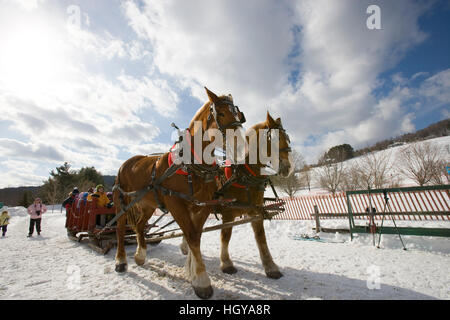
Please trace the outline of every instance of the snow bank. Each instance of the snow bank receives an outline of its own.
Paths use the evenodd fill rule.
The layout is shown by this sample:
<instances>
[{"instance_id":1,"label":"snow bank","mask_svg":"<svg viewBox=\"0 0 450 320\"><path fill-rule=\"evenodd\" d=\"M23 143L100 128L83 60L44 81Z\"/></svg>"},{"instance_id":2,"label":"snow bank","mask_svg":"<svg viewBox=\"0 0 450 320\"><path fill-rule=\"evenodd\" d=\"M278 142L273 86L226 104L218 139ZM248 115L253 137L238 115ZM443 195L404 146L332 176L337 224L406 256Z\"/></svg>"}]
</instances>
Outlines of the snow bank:
<instances>
[{"instance_id":1,"label":"snow bank","mask_svg":"<svg viewBox=\"0 0 450 320\"><path fill-rule=\"evenodd\" d=\"M448 267L450 263L450 239L426 237L403 237L409 251L401 251L401 245L394 235L383 235L381 250L372 246L370 235L358 235L352 243L346 234L319 234L322 241L297 240L301 234L313 235L314 221L279 221L273 220L264 222L268 245L274 260L284 275L280 280L267 279L261 264L251 226L243 225L234 227L229 249L231 257L238 271L234 276L222 273L219 266L220 246L220 235L218 231L206 233L202 236L201 248L207 270L214 288L213 299L227 300L248 299L450 299ZM127 246L128 273L118 275L114 270L115 247L105 257L93 251L84 242L80 243L68 240L64 226L66 216L56 211L43 216L41 237L26 238L29 218L24 215L24 207L8 208L14 214L6 238L0 239L1 252L0 267L0 299L172 299L197 299L184 273L185 256L180 253L179 247L180 239L166 240L156 246L148 246L146 263L140 268L133 260L135 246ZM345 226L345 220L324 221L324 226L333 227ZM207 225L218 224L217 220L209 219ZM161 225L169 219L164 217Z\"/></svg>"}]
</instances>

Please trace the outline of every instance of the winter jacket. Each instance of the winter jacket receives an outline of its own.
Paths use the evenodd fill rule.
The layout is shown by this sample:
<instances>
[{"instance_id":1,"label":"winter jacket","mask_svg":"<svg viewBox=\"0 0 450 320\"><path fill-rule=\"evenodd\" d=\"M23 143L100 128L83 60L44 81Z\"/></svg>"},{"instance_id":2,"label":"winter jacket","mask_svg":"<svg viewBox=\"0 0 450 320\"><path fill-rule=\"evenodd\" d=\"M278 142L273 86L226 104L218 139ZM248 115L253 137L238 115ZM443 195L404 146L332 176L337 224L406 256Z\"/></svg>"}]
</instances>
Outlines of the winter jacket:
<instances>
[{"instance_id":1,"label":"winter jacket","mask_svg":"<svg viewBox=\"0 0 450 320\"><path fill-rule=\"evenodd\" d=\"M70 196L63 201L62 206L63 207L67 209L72 206L72 204L75 198L76 197L72 195Z\"/></svg>"},{"instance_id":2,"label":"winter jacket","mask_svg":"<svg viewBox=\"0 0 450 320\"><path fill-rule=\"evenodd\" d=\"M11 218L8 213L7 213L0 215L0 226L8 225L9 223L9 219Z\"/></svg>"},{"instance_id":3,"label":"winter jacket","mask_svg":"<svg viewBox=\"0 0 450 320\"><path fill-rule=\"evenodd\" d=\"M85 205L89 194L88 192L83 192L79 194L76 199L77 203L77 208L80 208L81 202L84 202Z\"/></svg>"},{"instance_id":4,"label":"winter jacket","mask_svg":"<svg viewBox=\"0 0 450 320\"><path fill-rule=\"evenodd\" d=\"M46 206L44 204L40 204L36 205L37 204L31 204L27 209L31 219L37 219L42 218L42 214L44 214L47 210ZM38 212L40 209L40 215L37 214L37 210Z\"/></svg>"},{"instance_id":5,"label":"winter jacket","mask_svg":"<svg viewBox=\"0 0 450 320\"><path fill-rule=\"evenodd\" d=\"M95 196L98 200L97 201L97 207L106 207L110 201L107 196L105 192L99 193L101 192L95 192L94 194L90 194L88 197L88 201L92 201L92 200Z\"/></svg>"}]
</instances>

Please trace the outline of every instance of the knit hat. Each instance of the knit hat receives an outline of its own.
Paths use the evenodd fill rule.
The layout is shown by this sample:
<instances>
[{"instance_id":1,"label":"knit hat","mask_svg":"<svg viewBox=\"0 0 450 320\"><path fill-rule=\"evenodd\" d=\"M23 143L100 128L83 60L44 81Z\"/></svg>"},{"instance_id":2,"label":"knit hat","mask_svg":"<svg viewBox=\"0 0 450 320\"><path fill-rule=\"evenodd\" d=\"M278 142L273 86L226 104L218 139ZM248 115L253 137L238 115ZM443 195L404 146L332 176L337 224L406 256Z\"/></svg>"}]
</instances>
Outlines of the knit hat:
<instances>
[{"instance_id":1,"label":"knit hat","mask_svg":"<svg viewBox=\"0 0 450 320\"><path fill-rule=\"evenodd\" d=\"M7 212L6 210L2 212L2 216L4 214L8 214L8 210Z\"/></svg>"},{"instance_id":2,"label":"knit hat","mask_svg":"<svg viewBox=\"0 0 450 320\"><path fill-rule=\"evenodd\" d=\"M78 188L76 187L75 187L72 192L74 194L78 194L79 192Z\"/></svg>"},{"instance_id":3,"label":"knit hat","mask_svg":"<svg viewBox=\"0 0 450 320\"><path fill-rule=\"evenodd\" d=\"M96 188L97 192L99 189L100 188L101 188L105 189L103 185L101 184L97 185Z\"/></svg>"}]
</instances>

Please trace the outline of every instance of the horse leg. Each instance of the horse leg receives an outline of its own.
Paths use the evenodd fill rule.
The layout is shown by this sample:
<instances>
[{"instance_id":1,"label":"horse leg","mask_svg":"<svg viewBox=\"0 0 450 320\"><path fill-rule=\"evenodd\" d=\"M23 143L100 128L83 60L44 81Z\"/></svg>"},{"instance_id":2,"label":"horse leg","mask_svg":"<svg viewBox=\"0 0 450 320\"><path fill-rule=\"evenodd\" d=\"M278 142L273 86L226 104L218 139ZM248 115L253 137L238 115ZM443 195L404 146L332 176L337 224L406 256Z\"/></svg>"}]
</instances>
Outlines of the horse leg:
<instances>
[{"instance_id":1,"label":"horse leg","mask_svg":"<svg viewBox=\"0 0 450 320\"><path fill-rule=\"evenodd\" d=\"M279 270L278 266L274 263L267 244L265 232L264 227L264 220L258 220L253 222L252 221L252 226L259 251L261 260L266 273L267 277L275 279L280 279L283 275Z\"/></svg>"},{"instance_id":2,"label":"horse leg","mask_svg":"<svg viewBox=\"0 0 450 320\"><path fill-rule=\"evenodd\" d=\"M189 249L187 242L184 236L183 235L182 241L180 245L180 249L183 255L188 255Z\"/></svg>"},{"instance_id":3,"label":"horse leg","mask_svg":"<svg viewBox=\"0 0 450 320\"><path fill-rule=\"evenodd\" d=\"M209 214L209 209L203 213L197 212L194 216L196 217L194 222L190 219L185 219L177 221L185 236L189 249L188 255L186 260L185 269L189 279L197 296L203 299L209 299L213 294L213 290L210 279L208 275L201 255L200 246L202 232L203 226Z\"/></svg>"},{"instance_id":4,"label":"horse leg","mask_svg":"<svg viewBox=\"0 0 450 320\"><path fill-rule=\"evenodd\" d=\"M221 230L221 244L220 265L222 272L229 274L233 274L237 272L237 270L234 266L232 261L230 258L228 248L229 250L229 243L232 233L232 227L228 227L230 228L225 228ZM225 223L233 221L233 219L229 219L228 215L223 215L223 223Z\"/></svg>"},{"instance_id":5,"label":"horse leg","mask_svg":"<svg viewBox=\"0 0 450 320\"><path fill-rule=\"evenodd\" d=\"M154 208L145 210L144 209L136 225L137 244L138 243L134 257L135 261L137 265L141 266L145 263L147 250L147 244L145 240L145 236L144 234L146 223L150 219L154 212Z\"/></svg>"},{"instance_id":6,"label":"horse leg","mask_svg":"<svg viewBox=\"0 0 450 320\"><path fill-rule=\"evenodd\" d=\"M197 296L203 299L209 299L213 295L213 291L210 279L206 272L206 269L203 260L201 256L200 247L200 240L201 234L197 236L187 236L187 240L189 248L190 249L187 258L185 268L194 290Z\"/></svg>"},{"instance_id":7,"label":"horse leg","mask_svg":"<svg viewBox=\"0 0 450 320\"><path fill-rule=\"evenodd\" d=\"M125 229L126 219L126 215L123 215L118 219L117 224L116 230L117 242L117 250L115 260L116 262L115 271L121 273L127 271L127 266L126 253L124 245Z\"/></svg>"}]
</instances>

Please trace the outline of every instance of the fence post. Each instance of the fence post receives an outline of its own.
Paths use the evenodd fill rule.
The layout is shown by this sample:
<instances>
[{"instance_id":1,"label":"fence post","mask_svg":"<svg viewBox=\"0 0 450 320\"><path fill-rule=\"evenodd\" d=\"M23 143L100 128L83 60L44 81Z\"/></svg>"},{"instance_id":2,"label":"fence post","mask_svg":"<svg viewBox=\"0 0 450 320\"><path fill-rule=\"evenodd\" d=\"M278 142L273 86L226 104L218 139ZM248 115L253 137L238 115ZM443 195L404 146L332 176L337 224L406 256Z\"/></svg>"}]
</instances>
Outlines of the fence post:
<instances>
[{"instance_id":1,"label":"fence post","mask_svg":"<svg viewBox=\"0 0 450 320\"><path fill-rule=\"evenodd\" d=\"M349 192L347 190L346 192L347 206L349 221L349 230L351 238L351 242L353 239L353 229L354 223L352 210L349 196Z\"/></svg>"},{"instance_id":2,"label":"fence post","mask_svg":"<svg viewBox=\"0 0 450 320\"><path fill-rule=\"evenodd\" d=\"M315 218L316 226L316 233L317 233L321 232L320 221L319 215L319 211L317 205L314 205Z\"/></svg>"}]
</instances>

